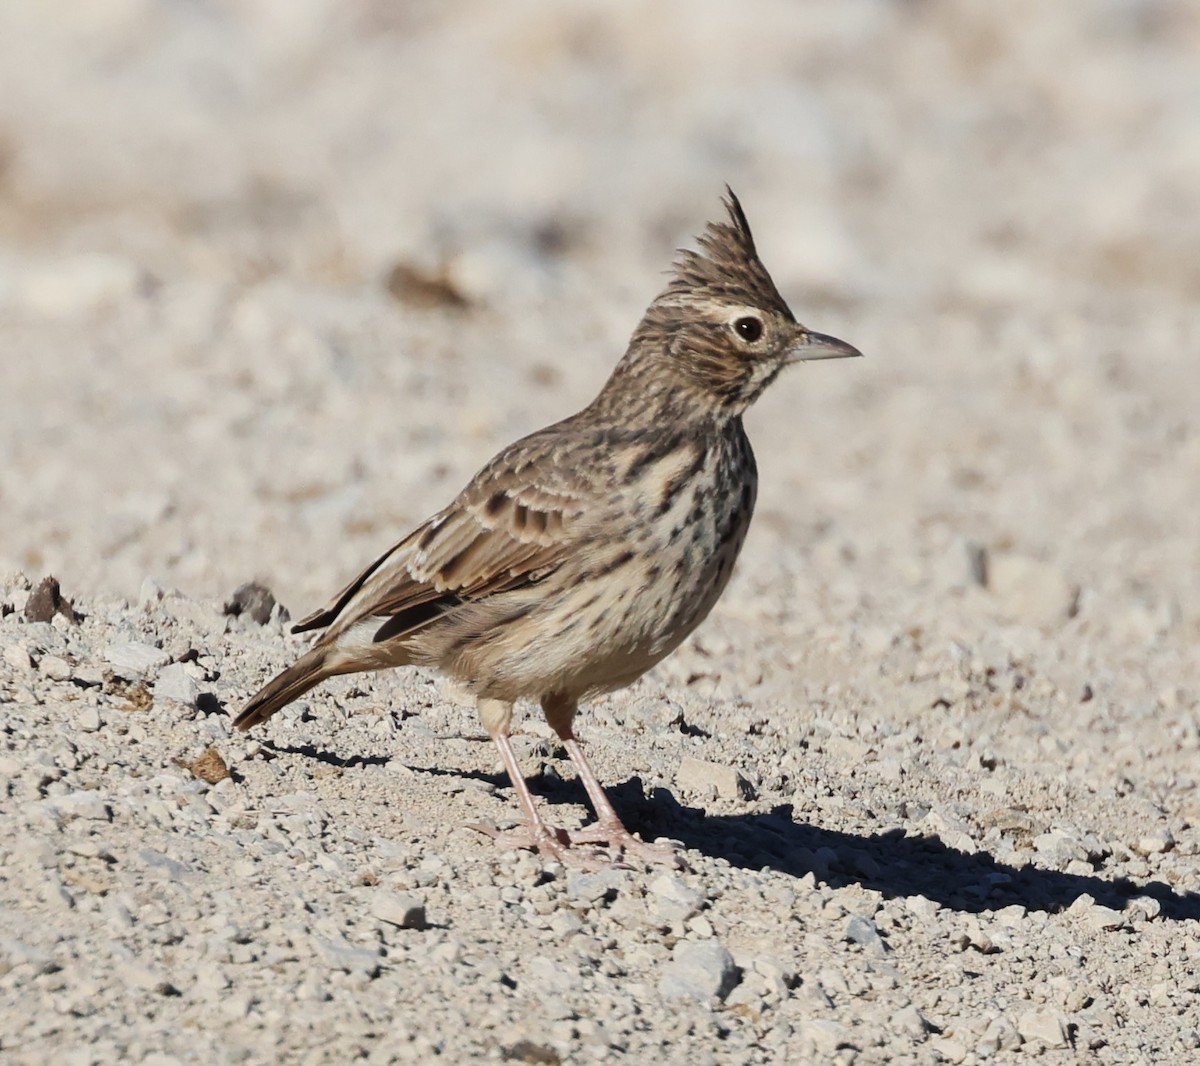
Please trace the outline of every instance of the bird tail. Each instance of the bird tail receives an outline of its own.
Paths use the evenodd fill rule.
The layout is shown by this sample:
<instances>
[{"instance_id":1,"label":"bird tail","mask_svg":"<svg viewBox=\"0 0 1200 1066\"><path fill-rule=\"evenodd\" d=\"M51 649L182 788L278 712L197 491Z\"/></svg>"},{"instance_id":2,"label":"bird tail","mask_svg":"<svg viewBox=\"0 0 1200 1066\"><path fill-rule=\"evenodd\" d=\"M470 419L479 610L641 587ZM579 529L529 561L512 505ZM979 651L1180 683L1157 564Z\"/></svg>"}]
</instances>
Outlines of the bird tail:
<instances>
[{"instance_id":1,"label":"bird tail","mask_svg":"<svg viewBox=\"0 0 1200 1066\"><path fill-rule=\"evenodd\" d=\"M315 647L299 658L296 662L280 673L259 690L245 705L233 724L238 730L245 731L266 720L279 710L326 679L344 671L331 666L330 660L330 649L326 647Z\"/></svg>"}]
</instances>

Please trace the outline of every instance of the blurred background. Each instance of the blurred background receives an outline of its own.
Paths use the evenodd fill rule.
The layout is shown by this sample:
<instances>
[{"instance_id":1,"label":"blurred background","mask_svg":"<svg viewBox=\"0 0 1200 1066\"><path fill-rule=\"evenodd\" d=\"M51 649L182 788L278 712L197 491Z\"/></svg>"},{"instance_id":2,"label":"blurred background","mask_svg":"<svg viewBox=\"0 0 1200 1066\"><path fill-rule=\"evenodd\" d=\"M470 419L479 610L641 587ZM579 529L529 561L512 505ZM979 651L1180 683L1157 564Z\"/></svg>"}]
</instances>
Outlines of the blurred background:
<instances>
[{"instance_id":1,"label":"blurred background","mask_svg":"<svg viewBox=\"0 0 1200 1066\"><path fill-rule=\"evenodd\" d=\"M603 382L678 247L718 214L726 181L742 198L765 262L802 322L860 346L868 359L798 368L774 387L748 420L761 462L760 512L729 610L747 612L769 587L778 613L896 626L944 608L979 622L991 615L1139 642L1200 634L1200 370L1197 366L1200 224L1200 7L1185 0L1092 0L1071 4L929 0L446 4L369 0L5 0L0 12L0 569L57 574L66 593L135 596L147 576L196 596L223 596L247 578L262 578L296 614L308 610L417 521L446 502L499 445L585 404Z\"/></svg>"}]
</instances>

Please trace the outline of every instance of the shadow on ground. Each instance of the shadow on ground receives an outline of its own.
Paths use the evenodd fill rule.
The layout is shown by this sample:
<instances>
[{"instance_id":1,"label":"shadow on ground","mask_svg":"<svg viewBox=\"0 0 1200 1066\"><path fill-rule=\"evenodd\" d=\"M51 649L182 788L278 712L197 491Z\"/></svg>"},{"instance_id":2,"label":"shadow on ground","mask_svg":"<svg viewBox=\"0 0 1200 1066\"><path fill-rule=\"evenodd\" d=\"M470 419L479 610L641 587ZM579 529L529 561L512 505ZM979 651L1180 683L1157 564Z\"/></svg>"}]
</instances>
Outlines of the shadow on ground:
<instances>
[{"instance_id":1,"label":"shadow on ground","mask_svg":"<svg viewBox=\"0 0 1200 1066\"><path fill-rule=\"evenodd\" d=\"M902 829L867 835L823 828L796 821L791 804L779 805L769 812L720 816L682 805L668 789L655 789L648 798L639 776L607 789L627 826L648 840L664 836L681 842L685 848L748 870L772 869L798 878L812 871L820 881L834 888L856 885L880 892L885 898L923 896L956 911L980 913L1018 904L1032 910L1059 912L1086 894L1100 904L1120 910L1132 896L1147 896L1159 901L1163 920L1200 919L1200 894L1176 892L1162 882L1135 883L1126 879L1065 873L1027 865L1017 868L982 852L971 854L949 847L936 837L907 835ZM529 777L530 788L551 804L588 804L578 780L560 778L552 771ZM384 765L389 756L339 756L308 746L269 745L279 752L299 755L343 767ZM504 790L510 786L506 775L412 765L415 772L484 780Z\"/></svg>"},{"instance_id":2,"label":"shadow on ground","mask_svg":"<svg viewBox=\"0 0 1200 1066\"><path fill-rule=\"evenodd\" d=\"M1139 883L1097 875L1078 875L1026 865L1018 867L1001 862L984 852L971 854L949 847L936 837L907 835L902 829L867 835L822 828L795 820L792 805L780 805L768 813L719 816L681 805L669 791L657 788L648 799L637 776L608 790L630 828L647 837L667 836L682 842L686 848L749 870L771 869L799 877L811 871L823 882L835 888L856 884L889 898L921 895L953 910L979 913L1018 904L1030 910L1060 912L1086 893L1099 904L1120 910L1132 896L1149 896L1159 902L1164 920L1200 919L1200 894L1178 893L1162 882Z\"/></svg>"}]
</instances>

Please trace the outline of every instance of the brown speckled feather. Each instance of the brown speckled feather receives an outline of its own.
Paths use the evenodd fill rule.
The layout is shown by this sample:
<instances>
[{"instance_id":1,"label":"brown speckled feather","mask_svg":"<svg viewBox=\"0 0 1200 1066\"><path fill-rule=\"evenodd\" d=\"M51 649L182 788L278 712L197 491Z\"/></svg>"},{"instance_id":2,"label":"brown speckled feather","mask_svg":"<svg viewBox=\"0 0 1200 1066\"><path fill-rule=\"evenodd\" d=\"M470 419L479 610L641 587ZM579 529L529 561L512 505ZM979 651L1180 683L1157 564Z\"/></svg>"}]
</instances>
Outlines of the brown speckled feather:
<instances>
[{"instance_id":1,"label":"brown speckled feather","mask_svg":"<svg viewBox=\"0 0 1200 1066\"><path fill-rule=\"evenodd\" d=\"M499 747L531 828L533 846L565 860L562 840L543 825L519 774L509 737L512 704L523 698L538 699L578 770L608 842L634 847L579 749L571 727L579 699L629 684L678 646L705 619L729 580L753 513L757 479L754 458L741 421L743 413L789 362L858 354L846 344L799 326L759 260L745 215L730 191L727 221L709 223L695 251L681 252L669 283L647 310L624 355L596 399L580 412L508 446L481 470L457 498L373 562L320 610L297 623L295 631L326 629L309 651L250 698L235 723L242 730L260 722L321 681L335 674L413 664L429 665L464 683L479 697L482 720Z\"/></svg>"},{"instance_id":2,"label":"brown speckled feather","mask_svg":"<svg viewBox=\"0 0 1200 1066\"><path fill-rule=\"evenodd\" d=\"M509 447L475 478L450 505L427 520L355 578L326 607L296 624L293 632L331 626L324 639L331 639L365 619L380 618L384 640L401 637L466 602L534 583L556 570L572 552L574 537L587 513L587 484L566 485L570 459L554 437L542 431Z\"/></svg>"}]
</instances>

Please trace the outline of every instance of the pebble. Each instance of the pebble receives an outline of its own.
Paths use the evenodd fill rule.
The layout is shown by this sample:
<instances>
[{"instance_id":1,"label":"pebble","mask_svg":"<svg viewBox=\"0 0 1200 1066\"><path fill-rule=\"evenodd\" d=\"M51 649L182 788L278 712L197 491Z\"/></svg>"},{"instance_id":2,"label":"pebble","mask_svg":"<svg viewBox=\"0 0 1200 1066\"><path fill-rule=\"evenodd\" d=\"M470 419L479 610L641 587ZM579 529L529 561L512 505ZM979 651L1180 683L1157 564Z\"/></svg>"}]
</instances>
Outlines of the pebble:
<instances>
[{"instance_id":1,"label":"pebble","mask_svg":"<svg viewBox=\"0 0 1200 1066\"><path fill-rule=\"evenodd\" d=\"M82 733L93 733L98 732L102 724L99 709L93 705L85 704L79 708L75 718L75 724Z\"/></svg>"},{"instance_id":2,"label":"pebble","mask_svg":"<svg viewBox=\"0 0 1200 1066\"><path fill-rule=\"evenodd\" d=\"M92 790L75 790L64 795L55 797L51 804L62 820L78 819L100 821L108 821L110 816L108 806L99 794Z\"/></svg>"},{"instance_id":3,"label":"pebble","mask_svg":"<svg viewBox=\"0 0 1200 1066\"><path fill-rule=\"evenodd\" d=\"M1089 894L1080 894L1066 910L1067 914L1080 919L1090 928L1100 931L1121 929L1128 924L1128 917L1122 912L1099 904Z\"/></svg>"},{"instance_id":4,"label":"pebble","mask_svg":"<svg viewBox=\"0 0 1200 1066\"><path fill-rule=\"evenodd\" d=\"M967 1047L959 1040L947 1037L936 1037L929 1042L929 1046L942 1060L954 1064L962 1063L966 1059L968 1052Z\"/></svg>"},{"instance_id":5,"label":"pebble","mask_svg":"<svg viewBox=\"0 0 1200 1066\"><path fill-rule=\"evenodd\" d=\"M1063 868L1072 861L1087 861L1088 852L1081 842L1072 836L1056 830L1037 835L1033 840L1035 850L1057 868Z\"/></svg>"},{"instance_id":6,"label":"pebble","mask_svg":"<svg viewBox=\"0 0 1200 1066\"><path fill-rule=\"evenodd\" d=\"M849 1030L844 1024L832 1019L809 1019L802 1022L799 1028L799 1035L811 1043L816 1052L821 1056L830 1056L849 1041Z\"/></svg>"},{"instance_id":7,"label":"pebble","mask_svg":"<svg viewBox=\"0 0 1200 1066\"><path fill-rule=\"evenodd\" d=\"M57 655L44 655L37 666L41 674L51 680L62 682L69 680L72 675L71 665L64 659Z\"/></svg>"},{"instance_id":8,"label":"pebble","mask_svg":"<svg viewBox=\"0 0 1200 1066\"><path fill-rule=\"evenodd\" d=\"M566 895L571 902L591 906L614 898L622 879L619 870L596 872L572 872L567 879Z\"/></svg>"},{"instance_id":9,"label":"pebble","mask_svg":"<svg viewBox=\"0 0 1200 1066\"><path fill-rule=\"evenodd\" d=\"M928 1036L929 1030L928 1022L914 1005L910 1004L893 1013L891 1020L892 1026L917 1041L923 1041Z\"/></svg>"},{"instance_id":10,"label":"pebble","mask_svg":"<svg viewBox=\"0 0 1200 1066\"><path fill-rule=\"evenodd\" d=\"M175 663L164 667L159 673L154 688L155 700L170 700L194 708L200 696L199 686L189 673L185 664Z\"/></svg>"},{"instance_id":11,"label":"pebble","mask_svg":"<svg viewBox=\"0 0 1200 1066\"><path fill-rule=\"evenodd\" d=\"M86 314L117 303L127 301L139 292L146 283L146 276L136 264L126 259L108 254L96 252L57 257L43 264L29 266L23 273L16 294L17 299L28 310L49 318L69 318Z\"/></svg>"},{"instance_id":12,"label":"pebble","mask_svg":"<svg viewBox=\"0 0 1200 1066\"><path fill-rule=\"evenodd\" d=\"M276 600L272 592L261 584L249 582L236 589L233 595L223 608L225 614L236 616L245 615L259 625L264 625L269 621L276 604Z\"/></svg>"},{"instance_id":13,"label":"pebble","mask_svg":"<svg viewBox=\"0 0 1200 1066\"><path fill-rule=\"evenodd\" d=\"M725 998L738 982L740 973L730 952L716 940L680 941L673 950L671 960L664 968L658 983L659 993L668 999L690 998L707 1003Z\"/></svg>"},{"instance_id":14,"label":"pebble","mask_svg":"<svg viewBox=\"0 0 1200 1066\"><path fill-rule=\"evenodd\" d=\"M140 642L125 642L110 645L105 649L104 658L118 675L130 680L153 677L160 667L166 666L169 662L169 657L163 650L152 645Z\"/></svg>"},{"instance_id":15,"label":"pebble","mask_svg":"<svg viewBox=\"0 0 1200 1066\"><path fill-rule=\"evenodd\" d=\"M986 562L987 589L1006 613L1030 626L1052 626L1065 621L1073 609L1078 592L1067 580L1059 569L1051 564L1028 556L1006 553L989 553Z\"/></svg>"},{"instance_id":16,"label":"pebble","mask_svg":"<svg viewBox=\"0 0 1200 1066\"><path fill-rule=\"evenodd\" d=\"M874 922L860 915L851 915L847 921L843 933L843 940L857 944L874 952L881 955L885 953L886 947Z\"/></svg>"},{"instance_id":17,"label":"pebble","mask_svg":"<svg viewBox=\"0 0 1200 1066\"><path fill-rule=\"evenodd\" d=\"M425 905L414 897L404 894L387 891L375 891L372 898L372 913L375 918L400 928L409 929L425 929L427 925Z\"/></svg>"},{"instance_id":18,"label":"pebble","mask_svg":"<svg viewBox=\"0 0 1200 1066\"><path fill-rule=\"evenodd\" d=\"M1022 1042L1022 1038L1016 1026L1006 1015L998 1015L989 1022L976 1049L977 1054L985 1058L994 1056L999 1051L1017 1050Z\"/></svg>"},{"instance_id":19,"label":"pebble","mask_svg":"<svg viewBox=\"0 0 1200 1066\"><path fill-rule=\"evenodd\" d=\"M1146 856L1165 853L1174 847L1175 841L1170 829L1164 826L1157 829L1152 832L1141 837L1132 845L1132 850L1141 855Z\"/></svg>"},{"instance_id":20,"label":"pebble","mask_svg":"<svg viewBox=\"0 0 1200 1066\"><path fill-rule=\"evenodd\" d=\"M356 945L341 937L334 938L317 938L314 943L317 954L331 968L351 972L361 972L373 977L379 973L381 949L378 945L373 947Z\"/></svg>"},{"instance_id":21,"label":"pebble","mask_svg":"<svg viewBox=\"0 0 1200 1066\"><path fill-rule=\"evenodd\" d=\"M34 662L26 645L22 642L7 644L2 652L5 664L12 669L20 673L26 673L34 669Z\"/></svg>"},{"instance_id":22,"label":"pebble","mask_svg":"<svg viewBox=\"0 0 1200 1066\"><path fill-rule=\"evenodd\" d=\"M163 972L136 959L129 959L117 964L116 977L121 985L166 995L174 994L176 990Z\"/></svg>"},{"instance_id":23,"label":"pebble","mask_svg":"<svg viewBox=\"0 0 1200 1066\"><path fill-rule=\"evenodd\" d=\"M675 784L681 793L702 796L715 795L720 798L732 800L751 798L753 790L741 773L732 767L684 756L675 777Z\"/></svg>"},{"instance_id":24,"label":"pebble","mask_svg":"<svg viewBox=\"0 0 1200 1066\"><path fill-rule=\"evenodd\" d=\"M649 884L648 890L652 898L651 906L655 917L662 921L673 922L686 922L701 910L705 902L703 893L689 885L682 878L669 874L662 874Z\"/></svg>"},{"instance_id":25,"label":"pebble","mask_svg":"<svg viewBox=\"0 0 1200 1066\"><path fill-rule=\"evenodd\" d=\"M1069 1045L1067 1018L1059 1011L1038 1011L1030 1010L1019 1015L1016 1024L1017 1032L1026 1040L1035 1040L1049 1048L1063 1048Z\"/></svg>"},{"instance_id":26,"label":"pebble","mask_svg":"<svg viewBox=\"0 0 1200 1066\"><path fill-rule=\"evenodd\" d=\"M59 968L52 956L38 947L28 944L16 939L0 938L0 957L10 969L27 964L35 974L40 975L55 972Z\"/></svg>"}]
</instances>

